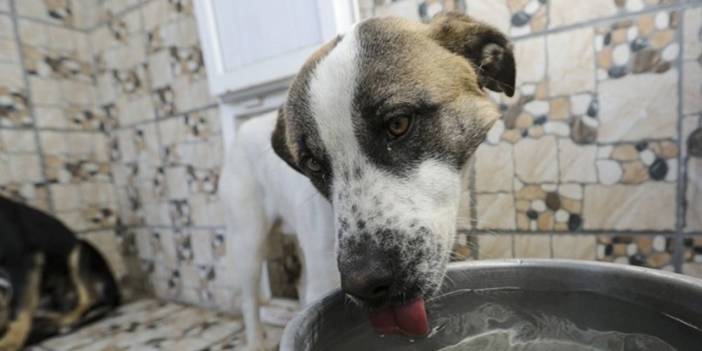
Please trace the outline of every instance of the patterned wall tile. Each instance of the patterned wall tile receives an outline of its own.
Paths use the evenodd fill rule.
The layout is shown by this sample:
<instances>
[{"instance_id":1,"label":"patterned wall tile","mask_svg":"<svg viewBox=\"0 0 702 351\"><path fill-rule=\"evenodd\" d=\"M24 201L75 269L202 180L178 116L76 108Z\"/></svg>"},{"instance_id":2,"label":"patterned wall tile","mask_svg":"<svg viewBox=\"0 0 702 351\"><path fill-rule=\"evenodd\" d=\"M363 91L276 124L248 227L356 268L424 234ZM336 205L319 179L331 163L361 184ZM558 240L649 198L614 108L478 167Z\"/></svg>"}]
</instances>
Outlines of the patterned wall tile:
<instances>
[{"instance_id":1,"label":"patterned wall tile","mask_svg":"<svg viewBox=\"0 0 702 351\"><path fill-rule=\"evenodd\" d=\"M476 206L476 217L475 221L477 229L494 229L511 230L516 229L514 197L511 193L499 193L491 194L477 194L475 198Z\"/></svg>"},{"instance_id":2,"label":"patterned wall tile","mask_svg":"<svg viewBox=\"0 0 702 351\"><path fill-rule=\"evenodd\" d=\"M513 186L514 162L512 145L505 142L501 142L496 145L491 145L487 143L482 144L476 151L474 156L476 172L475 178L476 188L481 192L512 192Z\"/></svg>"},{"instance_id":3,"label":"patterned wall tile","mask_svg":"<svg viewBox=\"0 0 702 351\"><path fill-rule=\"evenodd\" d=\"M549 81L548 90L551 97L594 91L595 86L594 55L593 44L594 30L589 27L547 35L548 55L548 71Z\"/></svg>"},{"instance_id":4,"label":"patterned wall tile","mask_svg":"<svg viewBox=\"0 0 702 351\"><path fill-rule=\"evenodd\" d=\"M585 197L583 215L585 229L652 230L675 230L676 196L676 185L669 183L660 183L656 182L639 186L623 185L606 186L602 185L589 185L585 187Z\"/></svg>"},{"instance_id":5,"label":"patterned wall tile","mask_svg":"<svg viewBox=\"0 0 702 351\"><path fill-rule=\"evenodd\" d=\"M47 1L43 0L22 0L20 1L14 1L17 13L22 16L46 21L57 24L68 26L74 26L75 22L75 17L73 12L74 6L70 0Z\"/></svg>"},{"instance_id":6,"label":"patterned wall tile","mask_svg":"<svg viewBox=\"0 0 702 351\"><path fill-rule=\"evenodd\" d=\"M582 207L583 193L582 186L578 184L544 184L540 185L521 185L516 188L516 200L515 204L517 212L516 216L517 229L521 230L542 231L579 231L582 226Z\"/></svg>"},{"instance_id":7,"label":"patterned wall tile","mask_svg":"<svg viewBox=\"0 0 702 351\"><path fill-rule=\"evenodd\" d=\"M552 242L553 258L585 260L594 260L596 257L596 253L597 237L593 235L566 235L558 234L552 236Z\"/></svg>"},{"instance_id":8,"label":"patterned wall tile","mask_svg":"<svg viewBox=\"0 0 702 351\"><path fill-rule=\"evenodd\" d=\"M373 12L373 16L397 16L418 21L421 20L420 9L421 1L416 0L394 1L379 0L381 1L375 1Z\"/></svg>"},{"instance_id":9,"label":"patterned wall tile","mask_svg":"<svg viewBox=\"0 0 702 351\"><path fill-rule=\"evenodd\" d=\"M539 0L501 0L497 1L466 1L466 13L471 16L479 20L492 24L502 31L513 36L521 36L542 31L546 28L548 19L547 17L548 7L547 1Z\"/></svg>"},{"instance_id":10,"label":"patterned wall tile","mask_svg":"<svg viewBox=\"0 0 702 351\"><path fill-rule=\"evenodd\" d=\"M198 37L197 27L190 2L173 2L161 0L151 2L143 7L141 11L145 20L145 36L148 58L149 75L152 85L151 94L159 117L164 117L188 111L208 105L214 102L208 91L203 58Z\"/></svg>"},{"instance_id":11,"label":"patterned wall tile","mask_svg":"<svg viewBox=\"0 0 702 351\"><path fill-rule=\"evenodd\" d=\"M551 236L547 234L532 235L524 234L518 234L514 236L514 258L550 258L552 255L551 240Z\"/></svg>"},{"instance_id":12,"label":"patterned wall tile","mask_svg":"<svg viewBox=\"0 0 702 351\"><path fill-rule=\"evenodd\" d=\"M595 40L597 57L598 79L603 80L620 78L629 74L653 73L660 74L665 72L673 66L680 53L680 46L675 37L679 26L680 12L658 12L639 16L634 20L619 21L607 26L597 27Z\"/></svg>"},{"instance_id":13,"label":"patterned wall tile","mask_svg":"<svg viewBox=\"0 0 702 351\"><path fill-rule=\"evenodd\" d=\"M699 235L695 236L684 238L683 245L684 249L682 271L685 274L691 275L702 279L702 236Z\"/></svg>"},{"instance_id":14,"label":"patterned wall tile","mask_svg":"<svg viewBox=\"0 0 702 351\"><path fill-rule=\"evenodd\" d=\"M673 270L672 256L674 249L674 238L661 235L601 235L597 239L597 260L602 261L633 265L668 270Z\"/></svg>"},{"instance_id":15,"label":"patterned wall tile","mask_svg":"<svg viewBox=\"0 0 702 351\"><path fill-rule=\"evenodd\" d=\"M575 2L567 0L549 0L550 7L549 11L550 20L549 27L559 27L565 25L571 25L579 22L583 22L594 19L613 16L617 13L618 8L614 0L597 0L585 2Z\"/></svg>"},{"instance_id":16,"label":"patterned wall tile","mask_svg":"<svg viewBox=\"0 0 702 351\"><path fill-rule=\"evenodd\" d=\"M684 160L686 160L686 200L685 229L688 231L695 231L702 232L702 129L702 117L699 115L686 116L683 120L683 142L682 140Z\"/></svg>"},{"instance_id":17,"label":"patterned wall tile","mask_svg":"<svg viewBox=\"0 0 702 351\"><path fill-rule=\"evenodd\" d=\"M220 226L224 224L222 208L217 193L217 187L222 161L223 149L217 123L217 109L210 109L204 111L192 113L183 116L172 118L159 122L166 165L166 176L169 192L171 218L175 226Z\"/></svg>"},{"instance_id":18,"label":"patterned wall tile","mask_svg":"<svg viewBox=\"0 0 702 351\"><path fill-rule=\"evenodd\" d=\"M477 236L478 254L478 259L493 259L514 258L514 235L492 235L487 234Z\"/></svg>"},{"instance_id":19,"label":"patterned wall tile","mask_svg":"<svg viewBox=\"0 0 702 351\"><path fill-rule=\"evenodd\" d=\"M33 121L29 112L29 103L28 92L22 76L22 68L16 64L10 63L0 63L0 75L4 78L0 82L0 127L5 127L9 126L16 127L28 127L33 125Z\"/></svg>"},{"instance_id":20,"label":"patterned wall tile","mask_svg":"<svg viewBox=\"0 0 702 351\"><path fill-rule=\"evenodd\" d=\"M684 14L683 43L683 83L682 102L683 114L702 112L702 33L702 7L697 7L686 10Z\"/></svg>"}]
</instances>

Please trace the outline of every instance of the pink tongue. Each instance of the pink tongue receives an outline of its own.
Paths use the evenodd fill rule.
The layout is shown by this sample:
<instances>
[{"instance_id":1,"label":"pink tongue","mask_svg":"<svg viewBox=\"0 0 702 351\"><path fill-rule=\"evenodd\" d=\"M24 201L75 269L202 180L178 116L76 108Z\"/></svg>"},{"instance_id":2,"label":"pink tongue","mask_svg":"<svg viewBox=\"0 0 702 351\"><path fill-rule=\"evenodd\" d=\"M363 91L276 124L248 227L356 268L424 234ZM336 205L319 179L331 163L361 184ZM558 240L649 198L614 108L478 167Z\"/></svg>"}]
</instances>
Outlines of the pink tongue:
<instances>
[{"instance_id":1,"label":"pink tongue","mask_svg":"<svg viewBox=\"0 0 702 351\"><path fill-rule=\"evenodd\" d=\"M388 307L374 311L369 314L370 321L374 329L381 334L392 334L403 333L412 336L424 336L428 334L429 328L425 307L424 300L419 298L404 305L392 307Z\"/></svg>"}]
</instances>

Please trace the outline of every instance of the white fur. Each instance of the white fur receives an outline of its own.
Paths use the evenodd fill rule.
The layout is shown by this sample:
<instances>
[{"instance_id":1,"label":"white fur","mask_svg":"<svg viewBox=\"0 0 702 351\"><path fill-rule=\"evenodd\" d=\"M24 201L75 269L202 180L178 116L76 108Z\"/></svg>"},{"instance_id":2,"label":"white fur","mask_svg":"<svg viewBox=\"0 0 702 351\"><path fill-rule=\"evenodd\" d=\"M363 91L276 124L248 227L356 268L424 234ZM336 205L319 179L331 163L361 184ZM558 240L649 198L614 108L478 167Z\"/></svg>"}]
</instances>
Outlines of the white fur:
<instances>
[{"instance_id":1,"label":"white fur","mask_svg":"<svg viewBox=\"0 0 702 351\"><path fill-rule=\"evenodd\" d=\"M285 226L297 234L303 254L303 275L300 292L303 303L312 301L339 287L339 279L334 248L335 239L331 208L329 204L310 183L308 179L291 168L274 153L270 142L276 119L276 112L245 122L240 128L233 144L229 146L220 182L220 192L226 208L228 251L235 274L233 281L240 284L242 313L246 329L247 344L248 350L264 350L264 337L259 314L260 283L262 264L265 257L267 235L276 219L281 219Z\"/></svg>"}]
</instances>

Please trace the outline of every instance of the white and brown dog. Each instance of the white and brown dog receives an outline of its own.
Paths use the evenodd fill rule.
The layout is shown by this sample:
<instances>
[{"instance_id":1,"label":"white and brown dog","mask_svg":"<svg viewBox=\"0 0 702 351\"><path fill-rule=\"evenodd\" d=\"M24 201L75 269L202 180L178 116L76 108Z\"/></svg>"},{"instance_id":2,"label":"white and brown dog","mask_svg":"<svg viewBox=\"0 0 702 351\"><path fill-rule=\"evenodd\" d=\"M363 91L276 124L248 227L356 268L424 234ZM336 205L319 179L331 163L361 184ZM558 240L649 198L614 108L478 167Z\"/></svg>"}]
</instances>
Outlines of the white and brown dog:
<instances>
[{"instance_id":1,"label":"white and brown dog","mask_svg":"<svg viewBox=\"0 0 702 351\"><path fill-rule=\"evenodd\" d=\"M426 25L397 18L382 18L366 20L318 50L305 64L291 86L285 106L280 111L276 120L270 117L246 123L239 131L238 143L231 148L221 185L229 205L230 229L243 288L243 308L249 345L253 350L261 347L262 336L256 301L265 234L276 217L286 221L299 236L309 287L304 295L306 302L333 288L340 278L341 287L352 299L368 309L370 321L378 332L424 335L430 331L423 302L440 288L454 240L462 179L467 162L500 114L483 88L514 95L515 63L510 42L497 29L459 14L442 14ZM309 182L321 195L314 199Z\"/></svg>"}]
</instances>

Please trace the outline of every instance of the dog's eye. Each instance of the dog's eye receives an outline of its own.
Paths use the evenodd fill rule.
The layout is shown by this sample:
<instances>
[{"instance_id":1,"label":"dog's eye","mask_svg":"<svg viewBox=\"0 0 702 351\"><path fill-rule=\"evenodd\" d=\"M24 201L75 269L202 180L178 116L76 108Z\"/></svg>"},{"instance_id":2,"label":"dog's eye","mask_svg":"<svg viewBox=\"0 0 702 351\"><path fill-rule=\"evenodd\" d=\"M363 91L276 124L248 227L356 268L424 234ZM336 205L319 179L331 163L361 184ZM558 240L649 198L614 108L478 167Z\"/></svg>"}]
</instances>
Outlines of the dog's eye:
<instances>
[{"instance_id":1,"label":"dog's eye","mask_svg":"<svg viewBox=\"0 0 702 351\"><path fill-rule=\"evenodd\" d=\"M390 137L394 139L402 136L406 134L409 129L411 123L411 119L406 116L398 116L390 119L387 125L387 131Z\"/></svg>"},{"instance_id":2,"label":"dog's eye","mask_svg":"<svg viewBox=\"0 0 702 351\"><path fill-rule=\"evenodd\" d=\"M322 169L321 165L318 161L313 158L309 157L304 162L305 167L310 171L316 173L321 171Z\"/></svg>"}]
</instances>

